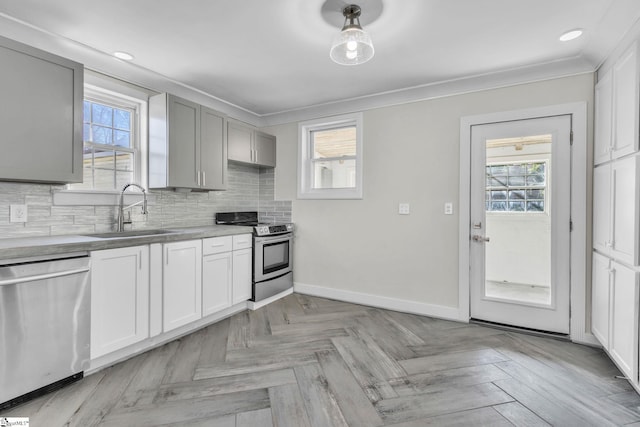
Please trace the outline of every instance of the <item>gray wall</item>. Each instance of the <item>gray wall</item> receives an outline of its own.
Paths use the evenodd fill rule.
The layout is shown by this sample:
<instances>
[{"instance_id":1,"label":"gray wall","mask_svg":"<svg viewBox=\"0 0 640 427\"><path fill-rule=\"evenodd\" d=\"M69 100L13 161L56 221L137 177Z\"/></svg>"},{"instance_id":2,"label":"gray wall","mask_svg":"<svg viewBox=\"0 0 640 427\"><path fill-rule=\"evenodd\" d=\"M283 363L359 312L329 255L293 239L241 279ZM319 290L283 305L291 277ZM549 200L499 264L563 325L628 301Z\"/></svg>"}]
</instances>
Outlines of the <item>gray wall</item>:
<instances>
[{"instance_id":1,"label":"gray wall","mask_svg":"<svg viewBox=\"0 0 640 427\"><path fill-rule=\"evenodd\" d=\"M231 164L228 169L229 187L227 191L182 193L170 191L150 191L148 216L141 215L139 206L132 208L133 228L159 228L213 225L215 212L245 210L260 210L262 220L268 221L272 220L287 221L291 216L291 201L274 201L274 170L259 170L255 168ZM117 212L116 206L62 206L53 204L53 192L65 189L64 186L5 182L0 182L0 238L23 237L30 235L54 235L113 231ZM9 209L10 204L26 204L28 208L28 223L9 223Z\"/></svg>"},{"instance_id":2,"label":"gray wall","mask_svg":"<svg viewBox=\"0 0 640 427\"><path fill-rule=\"evenodd\" d=\"M458 308L458 229L460 119L465 116L575 102L588 102L589 145L587 152L592 153L593 95L593 74L575 76L364 111L364 198L360 200L296 200L298 128L296 122L267 128L267 132L277 135L278 155L275 195L278 199L293 200L293 220L296 224L295 266L294 279L297 284L316 286L339 292L394 299L446 308ZM399 202L411 203L411 215L398 215ZM443 215L444 202L454 202L454 215Z\"/></svg>"}]
</instances>

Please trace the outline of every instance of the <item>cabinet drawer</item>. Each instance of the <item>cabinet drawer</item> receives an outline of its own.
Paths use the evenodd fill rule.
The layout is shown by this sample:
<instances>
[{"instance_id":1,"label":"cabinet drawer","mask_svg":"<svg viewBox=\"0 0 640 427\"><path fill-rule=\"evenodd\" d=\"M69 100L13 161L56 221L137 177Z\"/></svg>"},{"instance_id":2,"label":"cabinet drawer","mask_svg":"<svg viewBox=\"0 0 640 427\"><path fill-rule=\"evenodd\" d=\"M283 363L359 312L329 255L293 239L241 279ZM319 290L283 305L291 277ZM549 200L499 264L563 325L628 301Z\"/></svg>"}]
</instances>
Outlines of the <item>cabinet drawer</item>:
<instances>
[{"instance_id":1,"label":"cabinet drawer","mask_svg":"<svg viewBox=\"0 0 640 427\"><path fill-rule=\"evenodd\" d=\"M228 252L232 251L233 247L233 241L232 236L225 236L221 237L207 238L202 240L203 246L203 255L218 254L216 253Z\"/></svg>"},{"instance_id":2,"label":"cabinet drawer","mask_svg":"<svg viewBox=\"0 0 640 427\"><path fill-rule=\"evenodd\" d=\"M250 248L252 247L252 235L250 234L243 234L241 235L234 235L233 238L233 250L236 250Z\"/></svg>"}]
</instances>

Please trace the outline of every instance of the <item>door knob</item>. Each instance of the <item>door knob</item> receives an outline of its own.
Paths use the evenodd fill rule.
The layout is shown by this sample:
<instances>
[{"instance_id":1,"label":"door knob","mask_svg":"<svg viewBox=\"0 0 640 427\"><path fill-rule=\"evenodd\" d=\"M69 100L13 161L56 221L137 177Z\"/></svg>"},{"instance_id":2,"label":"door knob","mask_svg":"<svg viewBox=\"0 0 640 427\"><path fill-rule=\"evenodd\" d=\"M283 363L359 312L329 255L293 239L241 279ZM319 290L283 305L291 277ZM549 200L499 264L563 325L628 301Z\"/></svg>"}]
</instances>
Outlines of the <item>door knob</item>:
<instances>
[{"instance_id":1,"label":"door knob","mask_svg":"<svg viewBox=\"0 0 640 427\"><path fill-rule=\"evenodd\" d=\"M489 237L485 237L480 235L473 235L472 237L473 241L480 242L489 242L490 240L490 238Z\"/></svg>"}]
</instances>

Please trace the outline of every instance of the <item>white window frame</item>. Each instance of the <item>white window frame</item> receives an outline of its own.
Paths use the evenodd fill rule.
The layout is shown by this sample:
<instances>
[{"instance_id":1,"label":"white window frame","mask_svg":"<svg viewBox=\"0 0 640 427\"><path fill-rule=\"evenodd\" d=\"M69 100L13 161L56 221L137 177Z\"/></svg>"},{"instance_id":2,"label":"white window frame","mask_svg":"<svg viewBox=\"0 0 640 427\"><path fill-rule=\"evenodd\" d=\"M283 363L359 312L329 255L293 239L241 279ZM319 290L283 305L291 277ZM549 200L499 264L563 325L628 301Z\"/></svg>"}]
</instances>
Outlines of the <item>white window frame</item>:
<instances>
[{"instance_id":1,"label":"white window frame","mask_svg":"<svg viewBox=\"0 0 640 427\"><path fill-rule=\"evenodd\" d=\"M363 199L363 113L353 113L337 116L307 121L299 123L299 141L298 174L298 199ZM313 182L313 167L312 132L339 128L349 126L356 126L355 187L351 188L312 188Z\"/></svg>"},{"instance_id":2,"label":"white window frame","mask_svg":"<svg viewBox=\"0 0 640 427\"><path fill-rule=\"evenodd\" d=\"M85 73L85 82L83 99L133 109L134 113L132 133L132 146L135 151L134 182L148 189L148 118L148 94L134 88L130 85L119 84L112 79ZM107 190L101 189L71 189L69 184L62 189L53 193L53 205L117 205L120 189Z\"/></svg>"}]
</instances>

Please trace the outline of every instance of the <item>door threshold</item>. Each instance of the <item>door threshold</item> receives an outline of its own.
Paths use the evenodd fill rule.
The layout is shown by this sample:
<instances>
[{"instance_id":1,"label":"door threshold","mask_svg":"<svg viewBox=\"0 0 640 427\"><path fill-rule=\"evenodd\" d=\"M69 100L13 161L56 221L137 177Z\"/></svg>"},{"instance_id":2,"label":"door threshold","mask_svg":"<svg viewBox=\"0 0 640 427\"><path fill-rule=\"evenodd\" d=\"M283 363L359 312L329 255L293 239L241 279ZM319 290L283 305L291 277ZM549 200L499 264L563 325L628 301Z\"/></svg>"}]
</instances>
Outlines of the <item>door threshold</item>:
<instances>
[{"instance_id":1,"label":"door threshold","mask_svg":"<svg viewBox=\"0 0 640 427\"><path fill-rule=\"evenodd\" d=\"M535 336L550 338L565 341L570 341L570 337L569 334L545 331L531 328L520 327L516 326L483 320L479 319L471 318L469 323L477 324L483 326L499 329L512 332L517 332Z\"/></svg>"}]
</instances>

